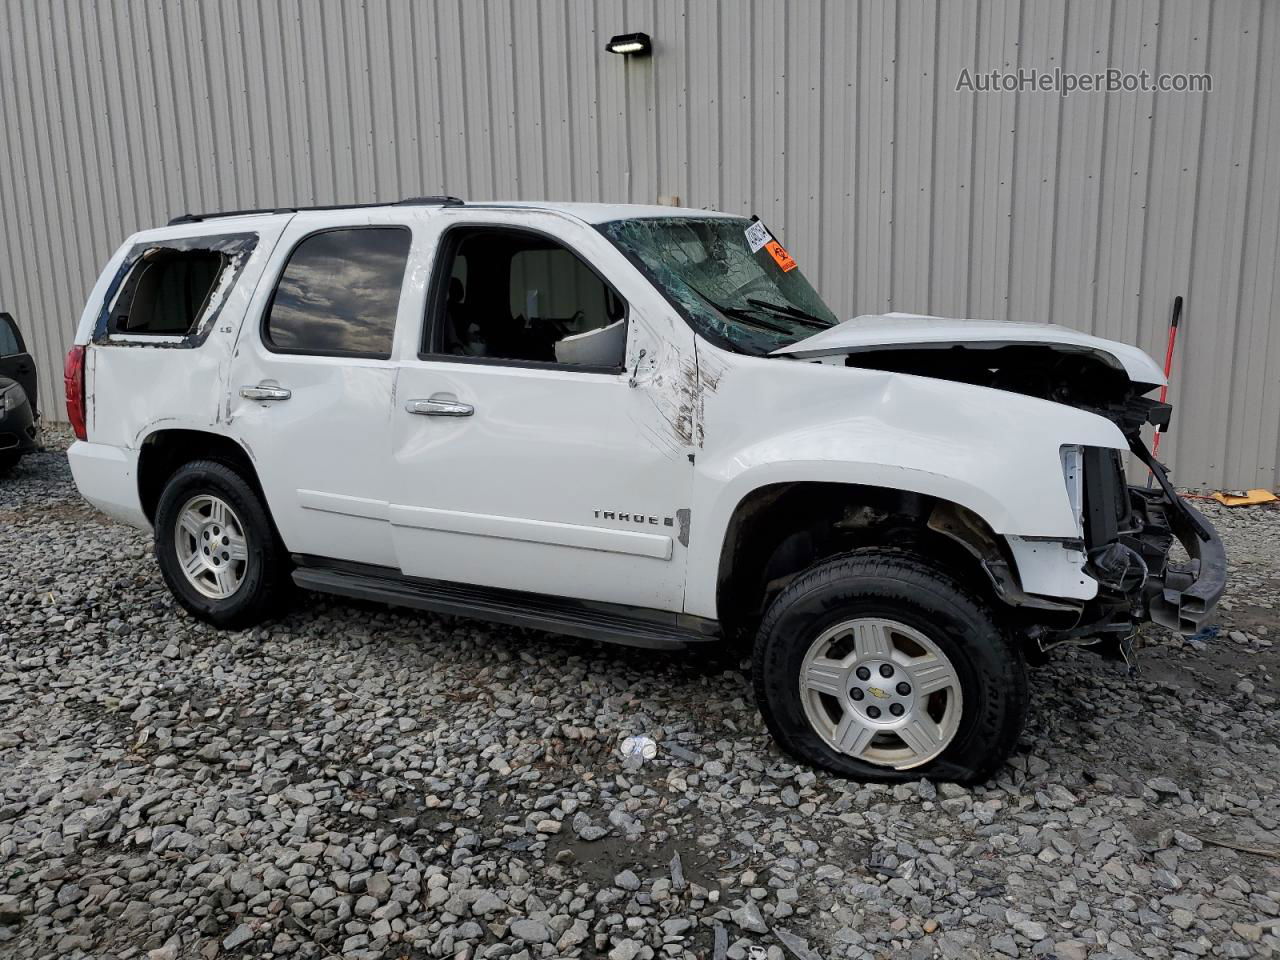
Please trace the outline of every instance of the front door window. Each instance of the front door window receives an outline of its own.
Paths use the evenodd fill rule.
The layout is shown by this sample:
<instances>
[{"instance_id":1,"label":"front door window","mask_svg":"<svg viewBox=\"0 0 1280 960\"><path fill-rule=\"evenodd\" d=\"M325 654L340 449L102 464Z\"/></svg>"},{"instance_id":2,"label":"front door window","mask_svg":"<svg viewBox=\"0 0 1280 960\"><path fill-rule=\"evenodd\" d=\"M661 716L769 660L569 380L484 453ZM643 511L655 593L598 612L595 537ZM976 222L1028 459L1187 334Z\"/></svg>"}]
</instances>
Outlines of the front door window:
<instances>
[{"instance_id":1,"label":"front door window","mask_svg":"<svg viewBox=\"0 0 1280 960\"><path fill-rule=\"evenodd\" d=\"M493 228L461 228L451 231L442 243L446 260L436 301L435 341L424 353L451 357L616 370L622 368L626 341L626 303L579 255L551 238L528 231Z\"/></svg>"}]
</instances>

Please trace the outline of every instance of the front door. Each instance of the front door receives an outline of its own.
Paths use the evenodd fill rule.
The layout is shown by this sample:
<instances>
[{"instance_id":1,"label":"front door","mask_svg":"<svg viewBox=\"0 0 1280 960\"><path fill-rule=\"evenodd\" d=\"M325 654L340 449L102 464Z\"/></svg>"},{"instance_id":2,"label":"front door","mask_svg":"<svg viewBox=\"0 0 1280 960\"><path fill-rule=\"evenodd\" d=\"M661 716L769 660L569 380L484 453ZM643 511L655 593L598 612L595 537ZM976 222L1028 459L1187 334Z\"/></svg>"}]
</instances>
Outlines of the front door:
<instances>
[{"instance_id":1,"label":"front door","mask_svg":"<svg viewBox=\"0 0 1280 960\"><path fill-rule=\"evenodd\" d=\"M412 218L347 210L295 217L286 228L265 271L239 335L229 388L230 430L252 456L275 522L289 552L394 567L397 562L387 521L390 421L396 369L391 359L398 315L404 311L415 331L421 311L421 283L416 302L411 291L401 298L413 240Z\"/></svg>"},{"instance_id":2,"label":"front door","mask_svg":"<svg viewBox=\"0 0 1280 960\"><path fill-rule=\"evenodd\" d=\"M412 576L673 611L682 609L696 407L693 333L619 252L597 230L549 211L462 211L441 213L424 331L417 356L406 356L400 367L391 427L394 454L389 515L401 570Z\"/></svg>"}]
</instances>

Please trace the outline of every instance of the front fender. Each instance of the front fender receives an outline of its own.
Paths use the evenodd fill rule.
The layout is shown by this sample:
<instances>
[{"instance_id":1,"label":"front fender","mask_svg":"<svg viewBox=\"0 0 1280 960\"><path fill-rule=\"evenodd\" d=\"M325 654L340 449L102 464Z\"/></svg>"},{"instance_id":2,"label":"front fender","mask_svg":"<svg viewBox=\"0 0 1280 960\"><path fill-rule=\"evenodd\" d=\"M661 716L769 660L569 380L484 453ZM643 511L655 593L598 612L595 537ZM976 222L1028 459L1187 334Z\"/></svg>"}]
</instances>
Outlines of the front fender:
<instances>
[{"instance_id":1,"label":"front fender","mask_svg":"<svg viewBox=\"0 0 1280 960\"><path fill-rule=\"evenodd\" d=\"M1060 448L1064 443L1127 449L1121 430L1105 418L1063 405L993 389L911 375L824 364L719 355L725 369L703 393L703 450L696 456L686 611L713 617L722 544L735 509L752 491L773 483L828 482L864 485L918 493L954 502L981 516L996 533L1008 536L1072 539L1080 536L1062 473Z\"/></svg>"}]
</instances>

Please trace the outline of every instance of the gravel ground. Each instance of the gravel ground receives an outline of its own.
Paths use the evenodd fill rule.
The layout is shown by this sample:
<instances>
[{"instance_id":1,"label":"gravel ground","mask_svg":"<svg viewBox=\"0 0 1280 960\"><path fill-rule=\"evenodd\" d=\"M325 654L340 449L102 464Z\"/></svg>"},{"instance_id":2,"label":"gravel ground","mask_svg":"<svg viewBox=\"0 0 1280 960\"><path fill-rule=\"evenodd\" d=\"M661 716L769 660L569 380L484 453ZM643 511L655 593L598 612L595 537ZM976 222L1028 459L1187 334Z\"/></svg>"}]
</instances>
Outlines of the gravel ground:
<instances>
[{"instance_id":1,"label":"gravel ground","mask_svg":"<svg viewBox=\"0 0 1280 960\"><path fill-rule=\"evenodd\" d=\"M220 634L181 614L162 587L147 536L98 516L76 496L58 436L0 485L0 953L5 956L298 957L992 957L1267 957L1280 954L1280 848L1276 601L1280 579L1280 511L1208 509L1230 548L1234 572L1219 634L1201 646L1152 630L1138 681L1093 656L1067 652L1035 672L1032 720L1011 765L986 787L870 786L830 778L788 761L765 735L744 674L689 655L658 654L306 595L289 617L260 630ZM623 737L652 736L658 757L637 767L619 755Z\"/></svg>"}]
</instances>

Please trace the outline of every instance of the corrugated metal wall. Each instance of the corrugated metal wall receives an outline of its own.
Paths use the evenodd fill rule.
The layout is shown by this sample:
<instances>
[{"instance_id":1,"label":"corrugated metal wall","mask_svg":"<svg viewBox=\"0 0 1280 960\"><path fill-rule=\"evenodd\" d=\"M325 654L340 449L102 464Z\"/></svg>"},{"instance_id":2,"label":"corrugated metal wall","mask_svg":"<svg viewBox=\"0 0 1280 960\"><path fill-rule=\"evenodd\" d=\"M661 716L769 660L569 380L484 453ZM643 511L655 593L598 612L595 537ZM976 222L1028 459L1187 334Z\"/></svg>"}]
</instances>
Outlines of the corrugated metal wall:
<instances>
[{"instance_id":1,"label":"corrugated metal wall","mask_svg":"<svg viewBox=\"0 0 1280 960\"><path fill-rule=\"evenodd\" d=\"M0 305L23 321L43 364L42 405L56 411L59 364L88 288L107 254L131 231L187 210L377 200L444 191L472 198L652 200L677 195L684 204L760 214L776 229L839 314L894 310L1053 321L1138 343L1162 358L1171 298L1187 295L1186 326L1174 378L1177 427L1166 447L1184 485L1275 486L1280 424L1280 331L1273 337L1280 219L1280 4L1258 0L1110 2L721 0L475 0L333 2L0 0ZM1209 72L1213 93L956 93L958 73L1021 67ZM608 36L635 29L653 34L654 57L629 60L603 52Z\"/></svg>"}]
</instances>

